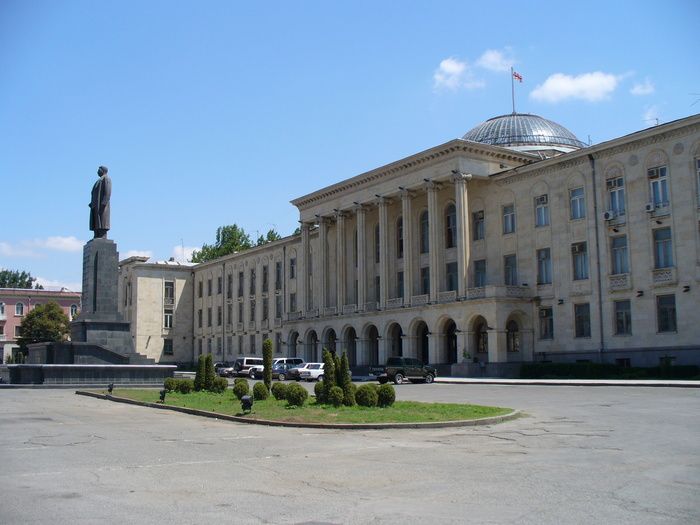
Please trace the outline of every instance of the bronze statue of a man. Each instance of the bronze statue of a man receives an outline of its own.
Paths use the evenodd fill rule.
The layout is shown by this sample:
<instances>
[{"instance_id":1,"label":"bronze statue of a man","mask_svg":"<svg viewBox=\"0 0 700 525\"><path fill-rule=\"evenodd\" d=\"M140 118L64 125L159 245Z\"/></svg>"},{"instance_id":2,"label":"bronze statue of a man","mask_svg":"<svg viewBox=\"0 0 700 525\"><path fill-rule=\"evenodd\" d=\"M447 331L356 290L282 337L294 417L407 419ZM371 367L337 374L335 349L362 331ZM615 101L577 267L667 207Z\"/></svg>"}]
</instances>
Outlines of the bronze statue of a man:
<instances>
[{"instance_id":1,"label":"bronze statue of a man","mask_svg":"<svg viewBox=\"0 0 700 525\"><path fill-rule=\"evenodd\" d=\"M110 211L111 179L107 174L109 169L104 166L100 166L97 172L99 179L95 183L92 189L90 206L90 230L94 231L94 238L106 238L107 232L110 228Z\"/></svg>"}]
</instances>

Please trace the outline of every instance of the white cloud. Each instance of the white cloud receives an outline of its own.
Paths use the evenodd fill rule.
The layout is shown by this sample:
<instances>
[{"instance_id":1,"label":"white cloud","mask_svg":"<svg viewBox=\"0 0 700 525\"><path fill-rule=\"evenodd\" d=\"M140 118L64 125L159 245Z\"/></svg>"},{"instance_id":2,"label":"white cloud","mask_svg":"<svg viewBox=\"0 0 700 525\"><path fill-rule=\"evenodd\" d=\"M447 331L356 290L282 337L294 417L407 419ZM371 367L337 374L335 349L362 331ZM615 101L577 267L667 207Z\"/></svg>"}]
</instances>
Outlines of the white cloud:
<instances>
[{"instance_id":1,"label":"white cloud","mask_svg":"<svg viewBox=\"0 0 700 525\"><path fill-rule=\"evenodd\" d=\"M82 284L79 282L71 282L55 280L47 279L39 276L36 278L38 284L42 285L44 289L51 290L58 290L64 288L76 292L80 292L82 288Z\"/></svg>"},{"instance_id":2,"label":"white cloud","mask_svg":"<svg viewBox=\"0 0 700 525\"><path fill-rule=\"evenodd\" d=\"M642 119L647 126L658 125L659 121L660 113L659 107L655 105L649 105L651 106L646 106L643 114Z\"/></svg>"},{"instance_id":3,"label":"white cloud","mask_svg":"<svg viewBox=\"0 0 700 525\"><path fill-rule=\"evenodd\" d=\"M151 258L153 256L153 252L148 250L131 250L127 251L124 257L127 258L137 256L142 256Z\"/></svg>"},{"instance_id":4,"label":"white cloud","mask_svg":"<svg viewBox=\"0 0 700 525\"><path fill-rule=\"evenodd\" d=\"M654 93L655 89L654 85L651 82L647 77L644 82L635 84L630 91L631 95L641 96L648 95Z\"/></svg>"},{"instance_id":5,"label":"white cloud","mask_svg":"<svg viewBox=\"0 0 700 525\"><path fill-rule=\"evenodd\" d=\"M498 50L486 50L476 62L476 65L490 71L501 72L509 71L514 62L513 58Z\"/></svg>"},{"instance_id":6,"label":"white cloud","mask_svg":"<svg viewBox=\"0 0 700 525\"><path fill-rule=\"evenodd\" d=\"M190 262L192 257L193 250L199 249L196 247L191 247L178 245L173 247L172 256L176 261L181 262Z\"/></svg>"},{"instance_id":7,"label":"white cloud","mask_svg":"<svg viewBox=\"0 0 700 525\"><path fill-rule=\"evenodd\" d=\"M579 99L594 102L606 99L617 87L621 77L611 74L598 71L574 76L558 73L549 76L543 84L537 86L530 94L531 98L541 101L555 103L568 99Z\"/></svg>"},{"instance_id":8,"label":"white cloud","mask_svg":"<svg viewBox=\"0 0 700 525\"><path fill-rule=\"evenodd\" d=\"M474 78L473 73L467 62L463 62L453 57L449 57L441 61L439 67L435 71L433 76L434 82L434 88L437 90L441 89L456 90L461 88L470 89L478 88L484 86L484 82Z\"/></svg>"},{"instance_id":9,"label":"white cloud","mask_svg":"<svg viewBox=\"0 0 700 525\"><path fill-rule=\"evenodd\" d=\"M14 246L9 243L5 242L0 242L0 255L7 257L37 257L40 255L31 249L21 245L19 246Z\"/></svg>"},{"instance_id":10,"label":"white cloud","mask_svg":"<svg viewBox=\"0 0 700 525\"><path fill-rule=\"evenodd\" d=\"M45 239L36 239L31 243L38 247L50 250L70 252L80 252L83 248L84 242L73 236L63 237L65 236L52 236Z\"/></svg>"}]
</instances>

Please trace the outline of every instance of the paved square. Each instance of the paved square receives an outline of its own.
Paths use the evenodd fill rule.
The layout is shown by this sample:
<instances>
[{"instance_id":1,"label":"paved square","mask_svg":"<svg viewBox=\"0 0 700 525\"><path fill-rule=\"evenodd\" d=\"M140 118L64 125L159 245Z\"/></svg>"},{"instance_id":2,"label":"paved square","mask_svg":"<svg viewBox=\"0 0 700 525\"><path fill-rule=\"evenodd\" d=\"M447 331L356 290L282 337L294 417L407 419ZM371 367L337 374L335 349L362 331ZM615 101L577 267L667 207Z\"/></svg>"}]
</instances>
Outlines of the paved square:
<instances>
[{"instance_id":1,"label":"paved square","mask_svg":"<svg viewBox=\"0 0 700 525\"><path fill-rule=\"evenodd\" d=\"M0 390L0 523L263 523L552 523L700 523L700 393L699 389L439 385L403 385L397 388L398 398L431 401L465 401L523 409L528 417L489 427L388 431L314 431L238 424L114 403L78 396L69 390Z\"/></svg>"}]
</instances>

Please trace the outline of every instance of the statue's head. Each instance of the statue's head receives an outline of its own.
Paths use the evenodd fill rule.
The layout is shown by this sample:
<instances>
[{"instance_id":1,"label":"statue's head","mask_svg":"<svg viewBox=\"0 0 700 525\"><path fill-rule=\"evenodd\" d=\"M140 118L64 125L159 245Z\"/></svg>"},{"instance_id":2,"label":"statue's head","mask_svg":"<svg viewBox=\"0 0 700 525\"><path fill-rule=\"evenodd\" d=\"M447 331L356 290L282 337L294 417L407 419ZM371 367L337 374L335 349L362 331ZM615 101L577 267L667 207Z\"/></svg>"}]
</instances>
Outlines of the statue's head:
<instances>
[{"instance_id":1,"label":"statue's head","mask_svg":"<svg viewBox=\"0 0 700 525\"><path fill-rule=\"evenodd\" d=\"M100 166L97 172L98 176L102 177L102 176L107 174L108 172L108 168L104 166Z\"/></svg>"}]
</instances>

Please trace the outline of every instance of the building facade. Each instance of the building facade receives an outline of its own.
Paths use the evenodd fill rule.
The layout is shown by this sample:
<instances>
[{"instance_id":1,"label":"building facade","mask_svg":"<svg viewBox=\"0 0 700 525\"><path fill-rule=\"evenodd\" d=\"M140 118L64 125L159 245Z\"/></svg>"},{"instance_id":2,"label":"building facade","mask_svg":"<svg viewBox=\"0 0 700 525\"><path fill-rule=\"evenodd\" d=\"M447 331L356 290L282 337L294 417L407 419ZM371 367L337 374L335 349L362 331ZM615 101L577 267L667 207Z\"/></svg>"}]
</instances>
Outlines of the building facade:
<instances>
[{"instance_id":1,"label":"building facade","mask_svg":"<svg viewBox=\"0 0 700 525\"><path fill-rule=\"evenodd\" d=\"M6 362L9 356L15 356L19 348L17 341L22 320L29 312L38 306L50 302L57 303L71 320L78 314L81 308L81 292L73 292L63 289L59 291L9 288L0 288L0 347L2 351L2 362Z\"/></svg>"},{"instance_id":2,"label":"building facade","mask_svg":"<svg viewBox=\"0 0 700 525\"><path fill-rule=\"evenodd\" d=\"M182 346L171 355L174 362L190 362L202 353L212 353L218 361L261 352L263 339L272 338L276 353L318 361L323 347L347 352L354 368L381 363L393 355L412 356L443 367L442 373L469 374L487 367L490 373L502 373L519 363L537 360L594 360L644 366L670 359L679 364L700 362L700 334L696 310L700 302L700 116L694 116L588 147L556 123L531 115L512 114L492 119L459 138L293 200L300 213L301 234L189 268L182 275L184 291L182 309L191 308L190 324L182 327ZM164 327L141 324L141 318L161 304L150 299L136 316L135 338L148 339ZM165 269L141 261L138 266L153 268L144 279L160 280Z\"/></svg>"}]
</instances>

